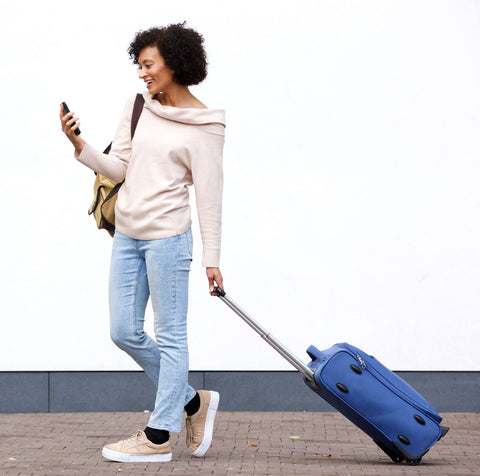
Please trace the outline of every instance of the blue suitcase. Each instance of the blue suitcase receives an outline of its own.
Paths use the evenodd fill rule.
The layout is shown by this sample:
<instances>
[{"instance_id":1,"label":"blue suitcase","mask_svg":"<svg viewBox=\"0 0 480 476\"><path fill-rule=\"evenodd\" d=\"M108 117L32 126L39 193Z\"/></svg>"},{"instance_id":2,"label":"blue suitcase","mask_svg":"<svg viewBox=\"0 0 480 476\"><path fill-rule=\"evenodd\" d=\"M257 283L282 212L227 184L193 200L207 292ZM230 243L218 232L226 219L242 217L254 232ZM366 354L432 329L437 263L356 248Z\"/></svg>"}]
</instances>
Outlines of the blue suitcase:
<instances>
[{"instance_id":1,"label":"blue suitcase","mask_svg":"<svg viewBox=\"0 0 480 476\"><path fill-rule=\"evenodd\" d=\"M301 373L307 386L320 396L371 437L378 446L396 463L404 461L412 465L419 464L423 456L436 442L448 432L449 428L440 426L442 419L431 405L409 385L372 356L347 343L337 344L322 352L312 345L306 350L311 360L307 366L262 327L232 300L226 294L223 290L217 287L216 292L219 297Z\"/></svg>"},{"instance_id":2,"label":"blue suitcase","mask_svg":"<svg viewBox=\"0 0 480 476\"><path fill-rule=\"evenodd\" d=\"M314 372L313 381L304 376L305 383L314 391L370 436L380 448L396 462L406 461L410 464L418 464L425 453L442 437L447 433L448 428L440 426L442 419L431 405L409 385L372 356L368 355L361 350L347 343L341 343L321 352L312 345L306 350L311 359L309 366Z\"/></svg>"}]
</instances>

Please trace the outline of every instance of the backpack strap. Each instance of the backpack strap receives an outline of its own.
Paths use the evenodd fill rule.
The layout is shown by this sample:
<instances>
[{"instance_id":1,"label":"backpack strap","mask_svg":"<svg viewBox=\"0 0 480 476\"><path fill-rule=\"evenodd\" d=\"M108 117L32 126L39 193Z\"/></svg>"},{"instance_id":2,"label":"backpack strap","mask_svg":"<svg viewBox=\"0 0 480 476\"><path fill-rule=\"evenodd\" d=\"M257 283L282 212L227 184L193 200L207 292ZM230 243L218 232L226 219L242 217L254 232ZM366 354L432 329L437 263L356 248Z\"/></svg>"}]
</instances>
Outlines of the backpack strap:
<instances>
[{"instance_id":1,"label":"backpack strap","mask_svg":"<svg viewBox=\"0 0 480 476\"><path fill-rule=\"evenodd\" d=\"M131 121L131 138L133 139L138 122L141 114L143 110L144 102L144 98L142 94L138 93L136 96L133 109Z\"/></svg>"},{"instance_id":2,"label":"backpack strap","mask_svg":"<svg viewBox=\"0 0 480 476\"><path fill-rule=\"evenodd\" d=\"M138 93L136 96L132 113L131 124L131 138L133 139L134 134L141 114L143 110L144 98L142 94ZM109 154L112 145L112 141L103 152L105 154Z\"/></svg>"}]
</instances>

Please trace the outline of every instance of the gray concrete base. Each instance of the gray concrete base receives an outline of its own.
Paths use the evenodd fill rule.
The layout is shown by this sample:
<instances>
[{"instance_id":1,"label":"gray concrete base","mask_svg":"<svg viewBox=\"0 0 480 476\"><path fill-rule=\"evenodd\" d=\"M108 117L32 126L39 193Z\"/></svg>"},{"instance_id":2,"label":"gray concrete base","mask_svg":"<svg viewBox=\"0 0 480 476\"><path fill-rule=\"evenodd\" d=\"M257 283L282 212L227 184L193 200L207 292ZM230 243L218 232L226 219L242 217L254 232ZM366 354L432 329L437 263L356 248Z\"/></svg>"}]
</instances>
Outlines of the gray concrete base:
<instances>
[{"instance_id":1,"label":"gray concrete base","mask_svg":"<svg viewBox=\"0 0 480 476\"><path fill-rule=\"evenodd\" d=\"M0 413L67 412L141 411L153 409L155 396L154 386L143 372L130 371L76 372L0 372ZM332 407L322 400L303 383L300 374L294 371L204 371L190 372L190 384L197 389L217 390L221 394L220 411L332 411ZM400 376L421 394L440 412L480 412L480 372L397 372Z\"/></svg>"}]
</instances>

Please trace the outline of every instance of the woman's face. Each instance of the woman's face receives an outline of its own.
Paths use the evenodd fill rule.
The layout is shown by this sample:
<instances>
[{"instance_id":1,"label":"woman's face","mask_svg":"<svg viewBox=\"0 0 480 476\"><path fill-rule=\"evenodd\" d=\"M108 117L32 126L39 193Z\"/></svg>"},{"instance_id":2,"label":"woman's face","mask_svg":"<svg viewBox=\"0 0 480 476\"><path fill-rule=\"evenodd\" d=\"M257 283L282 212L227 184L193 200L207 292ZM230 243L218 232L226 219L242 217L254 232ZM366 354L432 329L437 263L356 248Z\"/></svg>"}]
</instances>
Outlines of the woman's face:
<instances>
[{"instance_id":1,"label":"woman's face","mask_svg":"<svg viewBox=\"0 0 480 476\"><path fill-rule=\"evenodd\" d=\"M146 84L147 88L152 95L164 92L173 82L173 76L174 72L166 66L164 60L156 46L148 46L141 50L138 61L140 70L139 74L139 78L143 80Z\"/></svg>"}]
</instances>

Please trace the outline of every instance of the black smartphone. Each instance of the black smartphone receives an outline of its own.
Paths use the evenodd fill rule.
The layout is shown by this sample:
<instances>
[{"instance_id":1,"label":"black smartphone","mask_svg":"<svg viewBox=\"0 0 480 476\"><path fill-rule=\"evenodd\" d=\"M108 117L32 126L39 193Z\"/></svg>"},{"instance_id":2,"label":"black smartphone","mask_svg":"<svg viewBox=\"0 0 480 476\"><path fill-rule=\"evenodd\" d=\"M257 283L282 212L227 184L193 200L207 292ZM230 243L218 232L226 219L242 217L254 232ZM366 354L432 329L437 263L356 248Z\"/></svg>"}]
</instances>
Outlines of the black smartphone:
<instances>
[{"instance_id":1,"label":"black smartphone","mask_svg":"<svg viewBox=\"0 0 480 476\"><path fill-rule=\"evenodd\" d=\"M63 108L65 114L69 113L70 111L66 103L67 102L62 102ZM78 135L81 133L80 129L77 127L78 128L74 130L74 132L77 136ZM76 123L76 122L72 124L75 125Z\"/></svg>"}]
</instances>

